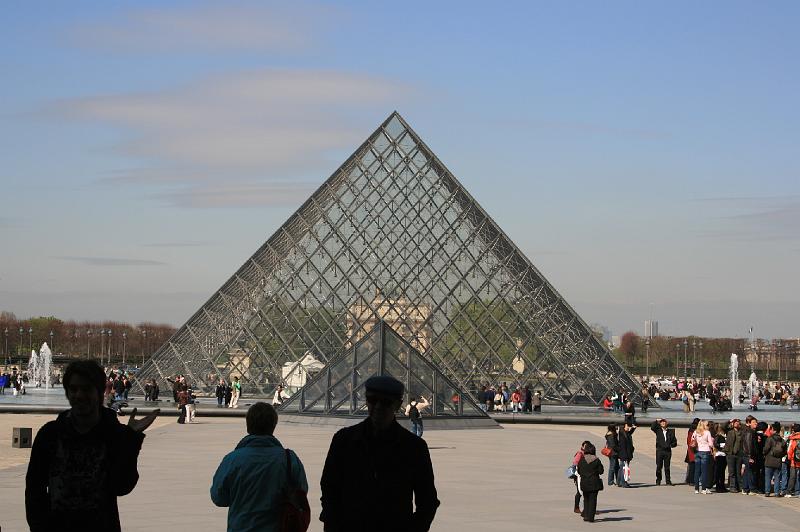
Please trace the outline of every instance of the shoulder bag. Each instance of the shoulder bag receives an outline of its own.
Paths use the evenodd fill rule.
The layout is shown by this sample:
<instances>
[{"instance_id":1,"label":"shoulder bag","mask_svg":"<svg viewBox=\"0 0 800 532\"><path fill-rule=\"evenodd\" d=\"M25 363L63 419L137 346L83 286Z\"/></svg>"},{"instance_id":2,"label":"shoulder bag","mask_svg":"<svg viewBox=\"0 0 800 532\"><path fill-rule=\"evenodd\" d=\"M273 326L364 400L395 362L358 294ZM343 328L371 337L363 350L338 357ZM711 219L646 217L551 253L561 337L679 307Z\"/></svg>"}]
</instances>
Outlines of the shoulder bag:
<instances>
[{"instance_id":1,"label":"shoulder bag","mask_svg":"<svg viewBox=\"0 0 800 532\"><path fill-rule=\"evenodd\" d=\"M310 524L311 513L306 493L294 485L292 474L291 457L289 449L285 449L287 480L286 488L283 493L281 504L281 513L280 532L306 532Z\"/></svg>"}]
</instances>

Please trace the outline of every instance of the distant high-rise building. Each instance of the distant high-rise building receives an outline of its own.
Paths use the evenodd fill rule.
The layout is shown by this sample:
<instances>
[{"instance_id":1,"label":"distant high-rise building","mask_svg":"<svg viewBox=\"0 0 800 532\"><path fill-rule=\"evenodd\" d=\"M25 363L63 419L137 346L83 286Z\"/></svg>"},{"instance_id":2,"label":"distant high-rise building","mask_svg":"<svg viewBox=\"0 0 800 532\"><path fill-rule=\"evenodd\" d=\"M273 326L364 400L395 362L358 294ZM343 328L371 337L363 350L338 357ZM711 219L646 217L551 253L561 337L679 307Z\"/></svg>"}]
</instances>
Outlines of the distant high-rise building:
<instances>
[{"instance_id":1,"label":"distant high-rise building","mask_svg":"<svg viewBox=\"0 0 800 532\"><path fill-rule=\"evenodd\" d=\"M654 320L645 320L645 338L652 338L658 336L658 321Z\"/></svg>"}]
</instances>

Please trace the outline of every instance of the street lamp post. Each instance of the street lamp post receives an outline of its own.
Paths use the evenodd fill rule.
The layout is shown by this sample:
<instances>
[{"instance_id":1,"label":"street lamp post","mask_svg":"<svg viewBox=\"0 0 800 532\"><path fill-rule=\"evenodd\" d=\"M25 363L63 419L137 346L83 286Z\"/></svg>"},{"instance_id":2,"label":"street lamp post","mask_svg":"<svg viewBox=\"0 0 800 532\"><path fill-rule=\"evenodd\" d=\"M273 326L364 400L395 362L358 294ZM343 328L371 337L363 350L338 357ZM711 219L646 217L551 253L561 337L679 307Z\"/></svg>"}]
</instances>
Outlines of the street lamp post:
<instances>
[{"instance_id":1,"label":"street lamp post","mask_svg":"<svg viewBox=\"0 0 800 532\"><path fill-rule=\"evenodd\" d=\"M108 351L108 364L109 368L112 364L111 362L112 342L112 336L113 332L112 329L108 329L107 333L108 335L108 343L107 347Z\"/></svg>"},{"instance_id":2,"label":"street lamp post","mask_svg":"<svg viewBox=\"0 0 800 532\"><path fill-rule=\"evenodd\" d=\"M686 338L683 343L684 351L684 380L688 379L687 378L688 361L687 357L688 345L688 341Z\"/></svg>"},{"instance_id":3,"label":"street lamp post","mask_svg":"<svg viewBox=\"0 0 800 532\"><path fill-rule=\"evenodd\" d=\"M147 339L147 331L146 329L142 331L143 338L142 349L142 367L144 366L145 362L145 355Z\"/></svg>"},{"instance_id":4,"label":"street lamp post","mask_svg":"<svg viewBox=\"0 0 800 532\"><path fill-rule=\"evenodd\" d=\"M679 353L680 345L676 343L675 349L676 347L676 380L678 379L679 375Z\"/></svg>"},{"instance_id":5,"label":"street lamp post","mask_svg":"<svg viewBox=\"0 0 800 532\"><path fill-rule=\"evenodd\" d=\"M49 332L50 340L50 347L53 353L55 354L54 339L54 333L52 330Z\"/></svg>"},{"instance_id":6,"label":"street lamp post","mask_svg":"<svg viewBox=\"0 0 800 532\"><path fill-rule=\"evenodd\" d=\"M90 329L87 329L87 359L90 359L90 352L91 354L90 348L90 344L92 332Z\"/></svg>"},{"instance_id":7,"label":"street lamp post","mask_svg":"<svg viewBox=\"0 0 800 532\"><path fill-rule=\"evenodd\" d=\"M701 366L702 368L703 350L703 343L704 342L700 341L698 342L698 346L700 353ZM701 379L702 381L702 376Z\"/></svg>"},{"instance_id":8,"label":"street lamp post","mask_svg":"<svg viewBox=\"0 0 800 532\"><path fill-rule=\"evenodd\" d=\"M28 330L29 334L29 351L32 351L32 334L33 330L30 326Z\"/></svg>"},{"instance_id":9,"label":"street lamp post","mask_svg":"<svg viewBox=\"0 0 800 532\"><path fill-rule=\"evenodd\" d=\"M105 352L105 337L106 331L105 329L101 329L100 333L101 337L101 344L99 360L100 358L100 364L103 364Z\"/></svg>"},{"instance_id":10,"label":"street lamp post","mask_svg":"<svg viewBox=\"0 0 800 532\"><path fill-rule=\"evenodd\" d=\"M19 329L19 334L18 353L18 357L20 360L20 364L21 366L21 362L22 354L21 356L23 337L24 330L21 326Z\"/></svg>"},{"instance_id":11,"label":"street lamp post","mask_svg":"<svg viewBox=\"0 0 800 532\"><path fill-rule=\"evenodd\" d=\"M123 366L125 365L126 361L126 344L127 332L123 332L122 335L122 362Z\"/></svg>"},{"instance_id":12,"label":"street lamp post","mask_svg":"<svg viewBox=\"0 0 800 532\"><path fill-rule=\"evenodd\" d=\"M646 374L648 386L650 381L649 364L650 343L650 339L649 336L646 340Z\"/></svg>"},{"instance_id":13,"label":"street lamp post","mask_svg":"<svg viewBox=\"0 0 800 532\"><path fill-rule=\"evenodd\" d=\"M766 382L769 382L770 366L771 364L772 348L767 349L767 359L766 376L765 378Z\"/></svg>"},{"instance_id":14,"label":"street lamp post","mask_svg":"<svg viewBox=\"0 0 800 532\"><path fill-rule=\"evenodd\" d=\"M10 365L10 355L8 349L8 330L7 326L4 330L5 348L4 353L5 357L6 365Z\"/></svg>"}]
</instances>

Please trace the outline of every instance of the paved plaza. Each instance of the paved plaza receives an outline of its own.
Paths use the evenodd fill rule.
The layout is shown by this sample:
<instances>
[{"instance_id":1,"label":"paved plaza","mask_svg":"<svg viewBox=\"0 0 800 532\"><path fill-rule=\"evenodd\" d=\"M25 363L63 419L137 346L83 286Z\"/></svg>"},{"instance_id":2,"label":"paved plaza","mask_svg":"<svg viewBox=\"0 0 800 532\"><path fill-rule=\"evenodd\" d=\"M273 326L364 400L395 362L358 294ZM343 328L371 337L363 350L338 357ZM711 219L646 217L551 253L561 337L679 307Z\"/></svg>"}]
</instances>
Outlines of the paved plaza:
<instances>
[{"instance_id":1,"label":"paved plaza","mask_svg":"<svg viewBox=\"0 0 800 532\"><path fill-rule=\"evenodd\" d=\"M588 438L601 448L603 429L599 427L539 425L507 425L501 430L429 430L424 435L431 449L441 505L432 530L447 532L498 530L582 530L588 527L609 530L669 530L677 524L705 530L797 530L800 522L800 499L777 499L729 494L695 495L688 486L654 487L653 434L645 427L635 433L634 489L607 488L600 494L598 522L589 525L572 512L573 483L564 477L564 471L581 441ZM123 530L148 532L177 527L194 532L225 530L226 510L212 506L208 493L211 477L222 456L231 450L244 434L244 418L200 418L198 424L178 425L171 417L160 417L148 431L139 461L140 481L133 493L119 500ZM12 426L40 427L54 415L0 414L0 509L0 525L3 532L27 531L24 515L24 479L29 449L10 449ZM319 481L326 452L335 428L284 423L278 426L276 436L287 446L296 450L305 464L310 486L309 498L314 515L311 530L320 531ZM673 479L682 481L684 473L683 454L686 448L681 444L674 460ZM676 430L679 441L685 441L685 429Z\"/></svg>"}]
</instances>

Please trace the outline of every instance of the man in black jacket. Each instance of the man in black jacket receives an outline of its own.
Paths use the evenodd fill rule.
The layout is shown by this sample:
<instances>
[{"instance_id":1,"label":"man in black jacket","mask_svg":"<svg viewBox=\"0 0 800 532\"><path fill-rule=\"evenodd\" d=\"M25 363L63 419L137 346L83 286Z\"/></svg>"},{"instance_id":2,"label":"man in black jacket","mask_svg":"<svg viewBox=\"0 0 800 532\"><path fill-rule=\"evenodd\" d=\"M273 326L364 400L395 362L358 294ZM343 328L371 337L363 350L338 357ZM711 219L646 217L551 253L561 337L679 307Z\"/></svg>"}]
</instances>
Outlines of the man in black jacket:
<instances>
[{"instance_id":1,"label":"man in black jacket","mask_svg":"<svg viewBox=\"0 0 800 532\"><path fill-rule=\"evenodd\" d=\"M155 420L158 410L140 420L135 420L136 408L132 413L127 425L119 424L115 412L102 406L105 387L105 378L102 368L95 361L84 360L71 363L65 370L63 384L71 409L60 414L57 419L46 424L39 430L33 444L26 479L25 501L27 521L32 532L66 531L113 532L121 530L116 497L131 493L138 481L137 460L144 436L142 432Z\"/></svg>"},{"instance_id":2,"label":"man in black jacket","mask_svg":"<svg viewBox=\"0 0 800 532\"><path fill-rule=\"evenodd\" d=\"M670 471L672 448L677 447L677 441L674 430L675 429L667 428L668 422L664 419L660 418L653 422L650 428L656 434L656 485L660 485L662 476L662 467L663 467L666 484L672 486Z\"/></svg>"},{"instance_id":3,"label":"man in black jacket","mask_svg":"<svg viewBox=\"0 0 800 532\"><path fill-rule=\"evenodd\" d=\"M379 530L385 532L425 532L429 530L439 504L429 452L425 440L414 435L396 422L395 413L400 407L404 389L403 384L392 377L378 376L366 380L365 389L369 417L357 425L340 430L333 437L323 470L321 481L322 497L322 512L320 518L324 523L324 532L369 532Z\"/></svg>"}]
</instances>

